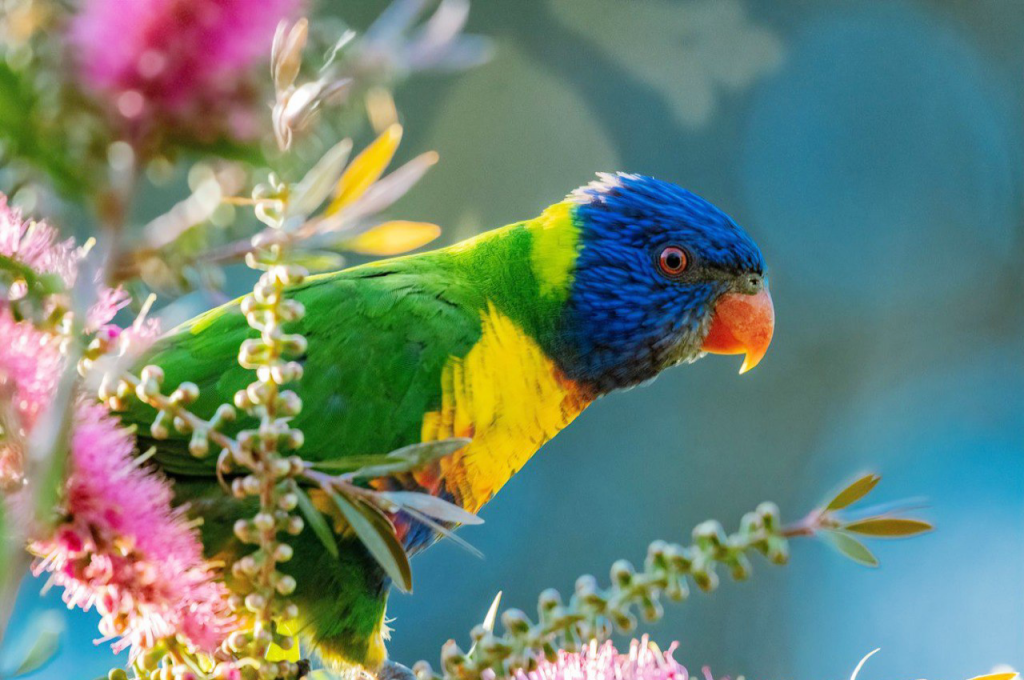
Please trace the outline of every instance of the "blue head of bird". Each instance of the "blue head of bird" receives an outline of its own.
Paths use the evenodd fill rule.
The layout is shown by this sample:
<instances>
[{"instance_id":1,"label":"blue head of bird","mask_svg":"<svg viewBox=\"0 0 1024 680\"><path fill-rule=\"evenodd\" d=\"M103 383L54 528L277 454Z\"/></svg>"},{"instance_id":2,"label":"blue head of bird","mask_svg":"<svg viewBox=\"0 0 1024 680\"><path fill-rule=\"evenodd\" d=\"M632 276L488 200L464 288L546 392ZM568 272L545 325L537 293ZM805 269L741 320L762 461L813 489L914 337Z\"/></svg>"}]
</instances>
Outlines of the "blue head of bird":
<instances>
[{"instance_id":1,"label":"blue head of bird","mask_svg":"<svg viewBox=\"0 0 1024 680\"><path fill-rule=\"evenodd\" d=\"M561 322L560 336L565 339L561 364L569 377L587 383L604 392L645 382L672 365L697 360L706 353L745 354L741 373L753 368L766 352L774 330L774 312L766 277L766 265L759 247L729 216L704 199L673 184L638 174L606 175L572 193L574 221L579 230L574 275Z\"/></svg>"}]
</instances>

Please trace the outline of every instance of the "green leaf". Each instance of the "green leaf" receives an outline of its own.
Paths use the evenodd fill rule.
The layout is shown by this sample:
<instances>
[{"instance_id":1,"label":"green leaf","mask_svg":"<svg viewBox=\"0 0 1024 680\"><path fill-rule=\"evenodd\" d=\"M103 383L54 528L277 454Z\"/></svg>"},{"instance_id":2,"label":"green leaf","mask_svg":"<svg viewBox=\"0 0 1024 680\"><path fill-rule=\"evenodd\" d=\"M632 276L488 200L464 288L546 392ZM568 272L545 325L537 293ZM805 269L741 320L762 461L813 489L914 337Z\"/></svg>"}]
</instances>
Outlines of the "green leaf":
<instances>
[{"instance_id":1,"label":"green leaf","mask_svg":"<svg viewBox=\"0 0 1024 680\"><path fill-rule=\"evenodd\" d=\"M344 139L328 150L314 166L310 169L299 183L293 187L287 206L287 216L304 218L314 212L326 199L331 193L344 169L352 147L351 139Z\"/></svg>"},{"instance_id":2,"label":"green leaf","mask_svg":"<svg viewBox=\"0 0 1024 680\"><path fill-rule=\"evenodd\" d=\"M494 631L498 613L500 602L502 598L503 592L499 591L493 601L482 624L484 629L490 632Z\"/></svg>"},{"instance_id":3,"label":"green leaf","mask_svg":"<svg viewBox=\"0 0 1024 680\"><path fill-rule=\"evenodd\" d=\"M60 639L64 629L62 620L56 612L49 611L42 614L34 628L32 640L28 649L18 666L10 675L14 678L28 674L38 670L53 659L59 648Z\"/></svg>"},{"instance_id":4,"label":"green leaf","mask_svg":"<svg viewBox=\"0 0 1024 680\"><path fill-rule=\"evenodd\" d=\"M457 535L451 530L436 521L430 517L410 507L404 507L402 510L420 522L428 526L441 535L451 540L471 554L482 559L483 554L469 543Z\"/></svg>"},{"instance_id":5,"label":"green leaf","mask_svg":"<svg viewBox=\"0 0 1024 680\"><path fill-rule=\"evenodd\" d=\"M293 491L297 494L299 508L309 525L331 555L337 559L339 553L334 534L323 515L313 504L311 500L304 490L296 484L293 484Z\"/></svg>"},{"instance_id":6,"label":"green leaf","mask_svg":"<svg viewBox=\"0 0 1024 680\"><path fill-rule=\"evenodd\" d=\"M344 265L345 259L342 255L333 251L323 250L310 250L306 251L298 251L287 255L287 261L290 263L300 265L313 272L329 271L339 269Z\"/></svg>"},{"instance_id":7,"label":"green leaf","mask_svg":"<svg viewBox=\"0 0 1024 680\"><path fill-rule=\"evenodd\" d=\"M368 479L413 471L432 461L452 454L470 443L469 438L451 438L435 441L415 444L398 449L386 454L376 455L347 457L335 460L312 462L312 468L319 471L339 474L352 473L355 478Z\"/></svg>"},{"instance_id":8,"label":"green leaf","mask_svg":"<svg viewBox=\"0 0 1024 680\"><path fill-rule=\"evenodd\" d=\"M425 493L410 491L394 491L392 492L379 492L380 496L405 509L412 509L428 516L442 521L460 524L477 525L484 523L482 519L458 506L443 499Z\"/></svg>"},{"instance_id":9,"label":"green leaf","mask_svg":"<svg viewBox=\"0 0 1024 680\"><path fill-rule=\"evenodd\" d=\"M381 455L370 455L346 457L334 460L318 461L310 461L310 466L317 471L339 474L355 471L365 467L388 464L390 460L385 453Z\"/></svg>"},{"instance_id":10,"label":"green leaf","mask_svg":"<svg viewBox=\"0 0 1024 680\"><path fill-rule=\"evenodd\" d=\"M870 518L846 524L842 529L855 533L868 536L886 538L894 538L907 537L927 532L935 529L930 523L920 520L904 518Z\"/></svg>"},{"instance_id":11,"label":"green leaf","mask_svg":"<svg viewBox=\"0 0 1024 680\"><path fill-rule=\"evenodd\" d=\"M851 676L850 680L856 680L860 672L867 661L881 649L876 647L876 649L864 656L857 665Z\"/></svg>"},{"instance_id":12,"label":"green leaf","mask_svg":"<svg viewBox=\"0 0 1024 680\"><path fill-rule=\"evenodd\" d=\"M29 441L29 460L39 461L38 477L32 482L36 486L34 501L36 516L48 525L55 519L54 511L65 478L67 457L69 452L73 413L73 401L78 374L76 368L81 351L78 344L73 344L67 359L67 364L61 376L54 399L34 429Z\"/></svg>"},{"instance_id":13,"label":"green leaf","mask_svg":"<svg viewBox=\"0 0 1024 680\"><path fill-rule=\"evenodd\" d=\"M391 475L415 470L429 463L452 454L468 445L471 440L467 438L451 438L437 441L419 443L404 447L388 453L386 457L387 462L380 465L373 465L362 468L353 473L354 477L367 479Z\"/></svg>"},{"instance_id":14,"label":"green leaf","mask_svg":"<svg viewBox=\"0 0 1024 680\"><path fill-rule=\"evenodd\" d=\"M330 496L350 526L372 555L381 565L400 589L406 592L412 592L412 576L408 556L396 536L394 527L388 519L377 510L359 502L354 502L343 495L332 491Z\"/></svg>"},{"instance_id":15,"label":"green leaf","mask_svg":"<svg viewBox=\"0 0 1024 680\"><path fill-rule=\"evenodd\" d=\"M499 591L492 602L482 624L482 628L488 632L493 633L498 615L499 607L502 598L503 592ZM472 658L476 651L478 643L474 642L467 655L468 657Z\"/></svg>"},{"instance_id":16,"label":"green leaf","mask_svg":"<svg viewBox=\"0 0 1024 680\"><path fill-rule=\"evenodd\" d=\"M859 564L870 567L877 567L879 563L876 557L872 554L870 550L859 541L851 536L839 532L827 531L822 534L835 549L848 558Z\"/></svg>"},{"instance_id":17,"label":"green leaf","mask_svg":"<svg viewBox=\"0 0 1024 680\"><path fill-rule=\"evenodd\" d=\"M878 474L869 473L859 478L846 487L835 496L825 507L825 511L836 511L847 507L861 499L869 493L877 484L881 478Z\"/></svg>"}]
</instances>

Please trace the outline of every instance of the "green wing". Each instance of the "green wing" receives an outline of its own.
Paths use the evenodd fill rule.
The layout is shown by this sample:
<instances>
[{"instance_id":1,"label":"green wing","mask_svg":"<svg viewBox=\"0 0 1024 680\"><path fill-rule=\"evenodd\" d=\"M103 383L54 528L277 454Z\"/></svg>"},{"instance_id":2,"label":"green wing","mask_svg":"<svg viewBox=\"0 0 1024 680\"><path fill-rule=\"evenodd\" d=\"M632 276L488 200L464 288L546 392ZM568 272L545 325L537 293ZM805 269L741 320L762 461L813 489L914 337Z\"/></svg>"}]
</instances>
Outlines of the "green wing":
<instances>
[{"instance_id":1,"label":"green wing","mask_svg":"<svg viewBox=\"0 0 1024 680\"><path fill-rule=\"evenodd\" d=\"M380 454L419 441L423 414L440 407L440 371L450 356L463 356L480 337L480 311L486 303L479 291L436 257L414 256L314 277L287 293L305 306L306 316L286 329L303 334L308 342L303 377L296 390L303 400L303 409L293 422L306 436L301 455L308 460L335 460L346 456ZM200 397L190 410L208 420L220 404L232 402L234 394L254 380L255 373L237 365L238 347L244 338L257 336L244 319L236 301L203 314L168 334L139 365L158 364L165 372L164 392L168 393L183 381L192 381L200 387ZM199 460L187 453L187 436L172 432L170 439L157 442L146 437L156 411L134 400L123 420L139 424L140 449L157 446L156 460L166 471L176 475L205 476L214 474L216 453ZM246 416L231 426L230 434L256 423Z\"/></svg>"}]
</instances>

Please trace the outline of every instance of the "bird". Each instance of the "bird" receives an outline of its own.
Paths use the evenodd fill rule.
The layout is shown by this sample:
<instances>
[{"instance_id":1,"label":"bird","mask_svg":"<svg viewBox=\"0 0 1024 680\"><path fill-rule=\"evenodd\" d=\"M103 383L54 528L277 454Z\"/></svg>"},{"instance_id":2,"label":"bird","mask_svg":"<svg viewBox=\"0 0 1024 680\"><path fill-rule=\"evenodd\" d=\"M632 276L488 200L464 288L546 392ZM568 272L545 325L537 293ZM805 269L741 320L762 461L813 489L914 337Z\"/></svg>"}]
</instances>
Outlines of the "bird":
<instances>
[{"instance_id":1,"label":"bird","mask_svg":"<svg viewBox=\"0 0 1024 680\"><path fill-rule=\"evenodd\" d=\"M487 232L451 246L313 276L285 292L304 306L306 314L287 328L306 337L302 377L295 388L305 406L290 424L303 432L302 458L315 462L381 454L418 443L465 436L470 443L408 476L375 480L376 488L411 489L440 497L472 513L478 512L538 450L599 397L648 382L668 368L712 354L744 355L741 374L758 365L772 340L775 319L763 255L751 237L720 208L675 184L639 174L602 174L543 211L540 216ZM352 532L337 532L337 551L327 551L308 526L289 540L295 556L279 567L296 579L297 624L303 638L329 666L359 666L372 671L387 668L385 611L391 580ZM194 318L159 340L142 362L162 368L166 387L189 381L199 386L199 398L189 409L206 419L254 379L237 361L240 342L254 336L236 300ZM158 450L153 459L174 482L176 501L202 520L201 535L208 558L246 551L232 533L234 520L253 515L253 508L223 492L212 464L189 456L185 434L158 441L143 437L156 412L138 402L122 418L139 426L141 451L151 444ZM401 512L393 519L405 549L412 555L433 543L440 534Z\"/></svg>"}]
</instances>

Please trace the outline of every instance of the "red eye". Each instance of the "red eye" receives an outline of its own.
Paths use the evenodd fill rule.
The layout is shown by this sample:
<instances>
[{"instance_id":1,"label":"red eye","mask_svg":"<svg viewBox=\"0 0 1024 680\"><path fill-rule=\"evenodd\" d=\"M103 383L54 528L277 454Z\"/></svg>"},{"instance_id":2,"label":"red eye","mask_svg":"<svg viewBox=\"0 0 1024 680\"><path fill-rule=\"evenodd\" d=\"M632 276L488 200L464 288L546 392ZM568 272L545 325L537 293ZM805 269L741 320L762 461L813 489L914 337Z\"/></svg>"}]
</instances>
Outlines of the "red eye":
<instances>
[{"instance_id":1,"label":"red eye","mask_svg":"<svg viewBox=\"0 0 1024 680\"><path fill-rule=\"evenodd\" d=\"M659 267L663 274L670 276L676 276L682 273L686 268L688 263L686 253L681 248L674 246L668 246L662 250L659 259Z\"/></svg>"}]
</instances>

